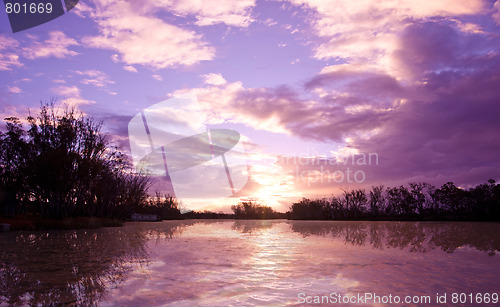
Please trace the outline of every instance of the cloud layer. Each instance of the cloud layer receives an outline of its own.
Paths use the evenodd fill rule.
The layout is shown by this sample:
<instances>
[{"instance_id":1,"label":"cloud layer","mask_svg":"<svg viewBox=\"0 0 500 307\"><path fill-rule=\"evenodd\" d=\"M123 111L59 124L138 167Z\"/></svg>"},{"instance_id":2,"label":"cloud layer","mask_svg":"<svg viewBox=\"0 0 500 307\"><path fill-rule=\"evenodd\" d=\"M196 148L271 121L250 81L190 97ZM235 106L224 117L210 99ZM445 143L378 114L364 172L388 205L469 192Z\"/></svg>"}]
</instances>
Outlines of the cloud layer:
<instances>
[{"instance_id":1,"label":"cloud layer","mask_svg":"<svg viewBox=\"0 0 500 307\"><path fill-rule=\"evenodd\" d=\"M82 40L86 45L95 48L114 50L118 55L114 59L130 65L141 65L156 69L160 69L194 64L215 58L215 50L201 35L192 30L172 24L156 16L160 11L168 11L182 15L194 14L197 19L197 24L206 25L217 23L226 23L230 25L245 26L250 22L247 11L253 3L228 2L224 4L215 6L215 9L205 2L185 2L163 3L163 1L148 1L139 3L119 1L108 1L94 0L94 6L80 5L79 14L93 18L99 27L99 35L86 37Z\"/></svg>"},{"instance_id":2,"label":"cloud layer","mask_svg":"<svg viewBox=\"0 0 500 307\"><path fill-rule=\"evenodd\" d=\"M269 88L246 88L239 82L214 84L210 82L208 87L196 89L202 104L207 106L214 122L229 122L243 124L254 129L283 133L311 140L344 144L344 148L363 153L378 153L381 164L368 170L366 184L389 183L399 184L411 181L428 181L438 185L452 179L462 185L478 184L499 175L500 169L497 154L500 150L498 113L500 115L500 72L499 36L484 32L464 32L458 23L445 20L415 21L405 27L398 36L391 54L392 60L408 78L399 78L400 74L394 74L373 66L349 63L325 67L321 73L305 82L302 88L284 86ZM449 9L453 12L468 12L469 7L465 5ZM426 15L438 11L434 7L420 13ZM471 9L481 9L480 5Z\"/></svg>"}]
</instances>

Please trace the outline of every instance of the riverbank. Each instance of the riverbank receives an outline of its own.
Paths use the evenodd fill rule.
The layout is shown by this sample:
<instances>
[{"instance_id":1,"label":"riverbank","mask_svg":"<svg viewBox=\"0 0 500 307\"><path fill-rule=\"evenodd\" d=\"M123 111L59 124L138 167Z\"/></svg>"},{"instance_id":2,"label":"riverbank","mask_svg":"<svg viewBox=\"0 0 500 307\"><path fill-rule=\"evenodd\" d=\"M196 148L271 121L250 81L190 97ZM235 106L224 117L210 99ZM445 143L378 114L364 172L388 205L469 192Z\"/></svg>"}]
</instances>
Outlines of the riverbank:
<instances>
[{"instance_id":1,"label":"riverbank","mask_svg":"<svg viewBox=\"0 0 500 307\"><path fill-rule=\"evenodd\" d=\"M43 218L38 216L26 215L18 215L14 217L0 217L0 224L10 224L10 231L21 230L60 230L83 229L95 229L103 227L122 227L125 221L116 219L111 219L92 217L93 218L84 217L59 219L47 218ZM456 222L460 221L465 222L487 222L485 221L454 217L452 216L427 218L423 217L419 219L414 217L381 217L377 218L371 217L367 217L356 219L339 219L335 220L327 219L300 219L283 217L279 218L268 218L254 219L238 217L232 214L210 213L205 212L196 214L190 213L181 214L181 218L173 219L174 220L197 220L201 219L208 220L212 219L227 220L270 220L283 219L291 221L339 221L346 222L350 221L363 222L431 222Z\"/></svg>"},{"instance_id":2,"label":"riverbank","mask_svg":"<svg viewBox=\"0 0 500 307\"><path fill-rule=\"evenodd\" d=\"M116 219L111 219L92 217L93 218L85 217L57 219L49 218L43 218L39 216L27 215L19 215L12 217L0 217L0 224L10 224L10 230L42 230L73 229L94 229L104 227L115 227L122 226L124 221Z\"/></svg>"}]
</instances>

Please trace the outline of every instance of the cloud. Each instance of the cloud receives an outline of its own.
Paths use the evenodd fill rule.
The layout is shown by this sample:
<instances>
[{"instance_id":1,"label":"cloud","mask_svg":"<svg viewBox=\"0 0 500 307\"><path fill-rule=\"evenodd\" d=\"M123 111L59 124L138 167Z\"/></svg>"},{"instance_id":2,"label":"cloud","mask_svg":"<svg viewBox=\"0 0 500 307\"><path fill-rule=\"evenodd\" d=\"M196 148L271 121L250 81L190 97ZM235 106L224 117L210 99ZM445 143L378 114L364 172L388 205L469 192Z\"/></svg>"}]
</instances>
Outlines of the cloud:
<instances>
[{"instance_id":1,"label":"cloud","mask_svg":"<svg viewBox=\"0 0 500 307\"><path fill-rule=\"evenodd\" d=\"M158 81L163 81L163 79L161 75L155 74L151 76L153 77L152 78Z\"/></svg>"},{"instance_id":2,"label":"cloud","mask_svg":"<svg viewBox=\"0 0 500 307\"><path fill-rule=\"evenodd\" d=\"M262 22L264 24L269 27L270 27L274 26L278 24L279 23L271 18L268 18Z\"/></svg>"},{"instance_id":3,"label":"cloud","mask_svg":"<svg viewBox=\"0 0 500 307\"><path fill-rule=\"evenodd\" d=\"M229 109L232 102L240 90L244 89L241 82L235 82L231 83L227 83L222 86L209 86L201 88L195 88L178 90L171 94L173 97L189 93L197 95L200 109L206 113L209 124L218 124L231 119L238 114L235 114Z\"/></svg>"},{"instance_id":4,"label":"cloud","mask_svg":"<svg viewBox=\"0 0 500 307\"><path fill-rule=\"evenodd\" d=\"M497 0L494 4L493 11L493 16L492 14L494 21L495 19L496 24L500 25L500 0Z\"/></svg>"},{"instance_id":5,"label":"cloud","mask_svg":"<svg viewBox=\"0 0 500 307\"><path fill-rule=\"evenodd\" d=\"M301 108L303 118L312 118L312 114L318 113L311 122L279 113L279 122L296 136L327 142L342 142L346 148L365 153L377 153L380 157L380 166L367 171L368 184L400 184L412 181L428 181L439 185L451 180L463 186L472 185L497 177L500 172L497 155L500 149L500 141L497 136L500 126L498 119L500 95L498 88L500 80L500 55L495 51L499 42L499 37L466 33L456 29L454 25L440 22L423 22L410 25L401 33L400 44L394 58L402 70L410 72L418 77L419 82L408 82L404 79L399 79L373 66L347 64L327 66L322 73L305 83L305 93L298 92L287 95L297 98L286 98L291 103L286 107L301 107L304 95L317 94L316 104L311 109ZM273 111L267 109L262 116ZM280 94L281 99L287 97Z\"/></svg>"},{"instance_id":6,"label":"cloud","mask_svg":"<svg viewBox=\"0 0 500 307\"><path fill-rule=\"evenodd\" d=\"M84 44L89 47L113 50L118 53L115 60L123 62L129 65L143 65L151 68L158 69L183 65L191 65L214 58L215 50L205 42L201 36L192 31L183 29L165 22L154 15L154 12L146 11L147 5L132 2L95 0L95 9L85 13L96 20L100 34L96 36L88 36L83 39Z\"/></svg>"},{"instance_id":7,"label":"cloud","mask_svg":"<svg viewBox=\"0 0 500 307\"><path fill-rule=\"evenodd\" d=\"M60 87L53 88L52 91L54 93L64 100L68 105L73 106L77 106L89 104L93 104L96 102L82 98L81 94L81 90L76 86L58 86Z\"/></svg>"},{"instance_id":8,"label":"cloud","mask_svg":"<svg viewBox=\"0 0 500 307\"><path fill-rule=\"evenodd\" d=\"M125 65L123 68L128 71L131 72L137 73L138 72L136 68L133 66L129 65Z\"/></svg>"},{"instance_id":9,"label":"cloud","mask_svg":"<svg viewBox=\"0 0 500 307\"><path fill-rule=\"evenodd\" d=\"M451 71L441 74L428 74L428 83L420 89L434 92L434 97L425 101L412 100L396 108L388 119L381 123L379 133L367 140L355 139L352 145L366 151L377 152L386 159L384 167L380 169L378 175L385 179L416 178L427 181L452 180L462 184L475 184L492 178L498 180L499 169L497 153L500 149L500 143L497 136L500 126L495 114L500 114L500 108L497 103L500 98L496 85L500 77L500 59L496 57L489 68L478 70L466 75Z\"/></svg>"},{"instance_id":10,"label":"cloud","mask_svg":"<svg viewBox=\"0 0 500 307\"><path fill-rule=\"evenodd\" d=\"M20 67L24 65L19 61L19 56L12 51L20 45L17 40L0 34L0 71L10 70L14 67Z\"/></svg>"},{"instance_id":11,"label":"cloud","mask_svg":"<svg viewBox=\"0 0 500 307\"><path fill-rule=\"evenodd\" d=\"M242 124L257 130L263 130L271 132L290 134L289 130L283 125L281 116L290 112L300 112L291 106L296 101L286 101L289 97L276 99L276 91L281 92L288 92L286 88L275 89L269 88L260 88L250 89L244 88L241 82L235 82L218 85L212 85L202 88L197 88L181 90L174 92L173 96L189 93L197 94L199 106L207 116L207 124L237 123Z\"/></svg>"},{"instance_id":12,"label":"cloud","mask_svg":"<svg viewBox=\"0 0 500 307\"><path fill-rule=\"evenodd\" d=\"M13 94L17 94L22 93L22 89L18 87L14 86L10 87L12 86L7 86L8 90L9 93Z\"/></svg>"},{"instance_id":13,"label":"cloud","mask_svg":"<svg viewBox=\"0 0 500 307\"><path fill-rule=\"evenodd\" d=\"M303 94L287 87L279 87L277 88L247 89L239 92L231 106L234 112L243 114L240 120L253 128L288 134L305 139L323 142L344 142L346 137L369 132L377 128L387 115L385 105L367 107L367 102L361 97L340 95L336 96L330 95L323 98L311 99L305 99Z\"/></svg>"},{"instance_id":14,"label":"cloud","mask_svg":"<svg viewBox=\"0 0 500 307\"><path fill-rule=\"evenodd\" d=\"M91 85L100 88L106 88L110 84L115 84L115 82L111 80L107 74L101 71L97 70L88 70L84 71L75 71L76 74L89 77L89 78L81 80L80 82L87 85Z\"/></svg>"},{"instance_id":15,"label":"cloud","mask_svg":"<svg viewBox=\"0 0 500 307\"><path fill-rule=\"evenodd\" d=\"M200 26L207 26L222 23L230 26L243 27L248 27L254 20L251 16L252 8L256 5L255 0L242 0L238 1L230 0L213 0L201 1L197 0L177 1L167 1L170 5L167 6L169 10L172 10L173 12L182 16L193 15L196 19L196 24ZM157 1L158 5L163 5L163 1Z\"/></svg>"},{"instance_id":16,"label":"cloud","mask_svg":"<svg viewBox=\"0 0 500 307\"><path fill-rule=\"evenodd\" d=\"M217 74L209 75L207 87L175 91L174 96L190 92L197 95L200 106L207 115L208 124L215 124L228 123L241 124L257 130L293 135L323 141L342 141L345 136L360 131L366 131L376 128L378 124L377 118L385 116L384 111L392 105L392 100L387 104L369 108L360 112L352 112L353 107L365 105L369 102L365 98L378 91L379 86L384 86L394 92L402 91L392 77L375 75L367 76L360 78L362 75L353 76L348 88L355 92L361 87L366 87L369 83L371 91L362 96L329 95L317 100L306 98L304 93L286 86L281 86L273 88L245 88L241 82L224 83L212 82L212 79L224 78ZM328 78L330 83L334 75L330 74L326 76L320 76L307 83L305 90L309 92L313 91L314 83L326 87L319 78ZM322 134L322 129L330 132L326 135Z\"/></svg>"},{"instance_id":17,"label":"cloud","mask_svg":"<svg viewBox=\"0 0 500 307\"><path fill-rule=\"evenodd\" d=\"M59 31L53 31L49 33L49 38L41 43L36 37L32 36L31 37L33 41L29 46L22 48L22 52L23 56L31 60L39 58L44 58L51 57L62 58L74 56L78 55L79 53L75 51L67 49L71 46L79 45L79 43L75 40L66 36L63 32Z\"/></svg>"},{"instance_id":18,"label":"cloud","mask_svg":"<svg viewBox=\"0 0 500 307\"><path fill-rule=\"evenodd\" d=\"M487 32L483 31L482 27L477 24L471 23L463 23L457 20L457 26L459 30L465 33L476 34L484 34Z\"/></svg>"},{"instance_id":19,"label":"cloud","mask_svg":"<svg viewBox=\"0 0 500 307\"><path fill-rule=\"evenodd\" d=\"M375 154L379 157L379 164L369 167L350 166L351 171L362 170L366 180L359 185L369 188L373 184L398 185L414 181L423 181L438 185L451 181L463 186L478 184L492 178L498 180L500 169L497 158L500 146L497 135L500 125L497 119L500 109L498 103L500 96L494 84L500 80L500 60L493 67L468 75L449 73L445 76L429 75L429 82L416 88L403 88L399 95L394 90L393 97L408 97L414 91L428 91L435 93L424 100L409 98L382 111L374 107L363 109L353 113L348 112L349 107L332 97L319 98L316 106L310 109L305 108L299 93L287 93L279 91L258 91L260 97L266 97L271 92L277 97L271 99L287 101L277 105L270 103L259 112L254 112L249 118L258 118L248 122L263 120L270 114L277 117L277 122L296 137L333 144L339 143L344 145L338 149L332 145L332 154L345 152ZM346 174L346 167L337 165L333 166L303 165L276 165L282 169L278 171L271 167L251 169L258 174L256 180L265 186L279 185L274 192L292 184L295 191L327 195L334 192L339 186L351 185L346 180L337 182L332 178L326 178L322 172L331 176L337 170ZM257 97L245 101L239 96L239 109L247 108ZM313 178L302 178L303 170ZM294 108L296 112L278 112ZM250 161L258 166L262 162ZM273 181L266 184L265 178ZM242 95L247 96L247 92L243 90ZM258 104L256 111L263 107ZM357 89L362 92L363 87Z\"/></svg>"},{"instance_id":20,"label":"cloud","mask_svg":"<svg viewBox=\"0 0 500 307\"><path fill-rule=\"evenodd\" d=\"M219 85L223 85L227 83L227 81L223 78L221 74L211 73L200 76L204 79L204 83L208 85L214 85L218 86Z\"/></svg>"},{"instance_id":21,"label":"cloud","mask_svg":"<svg viewBox=\"0 0 500 307\"><path fill-rule=\"evenodd\" d=\"M241 123L245 122L244 117L254 119L246 123L257 129L287 134L291 134L296 130L305 130L307 123L314 123L317 118L320 114L319 110L311 107L314 103L300 97L299 93L288 87L283 86L275 88L260 88L248 89L238 92L231 106L235 113L243 114L240 119Z\"/></svg>"},{"instance_id":22,"label":"cloud","mask_svg":"<svg viewBox=\"0 0 500 307\"><path fill-rule=\"evenodd\" d=\"M480 28L477 24L459 22L456 18L467 15L481 14L487 12L487 6L483 0L454 0L421 2L413 0L391 1L377 1L369 0L353 2L348 0L341 0L332 5L329 1L313 0L290 0L293 4L308 8L313 11L316 17L311 25L319 38L315 41L314 56L319 59L326 60L342 60L355 65L364 64L375 65L387 73L399 78L410 78L398 69L398 62L394 60L393 55L401 46L399 36L409 26L413 24L432 20L438 17L443 20L454 21L456 28L466 32L480 32Z\"/></svg>"}]
</instances>

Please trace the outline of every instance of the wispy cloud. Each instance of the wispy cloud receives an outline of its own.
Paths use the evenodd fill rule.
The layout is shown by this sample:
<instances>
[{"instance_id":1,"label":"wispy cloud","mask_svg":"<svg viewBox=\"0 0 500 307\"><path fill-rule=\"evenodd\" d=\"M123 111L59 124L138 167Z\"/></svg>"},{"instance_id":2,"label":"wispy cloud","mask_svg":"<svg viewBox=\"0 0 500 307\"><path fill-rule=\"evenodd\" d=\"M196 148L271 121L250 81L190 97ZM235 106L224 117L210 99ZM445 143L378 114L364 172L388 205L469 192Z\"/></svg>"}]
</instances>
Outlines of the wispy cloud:
<instances>
[{"instance_id":1,"label":"wispy cloud","mask_svg":"<svg viewBox=\"0 0 500 307\"><path fill-rule=\"evenodd\" d=\"M9 93L16 94L22 93L22 89L16 86L7 86L8 90Z\"/></svg>"},{"instance_id":2,"label":"wispy cloud","mask_svg":"<svg viewBox=\"0 0 500 307\"><path fill-rule=\"evenodd\" d=\"M107 86L111 84L115 84L115 82L111 80L107 74L101 71L97 70L87 70L85 71L75 71L76 74L88 77L88 78L81 80L80 82L87 85L91 85L100 88L107 88Z\"/></svg>"},{"instance_id":3,"label":"wispy cloud","mask_svg":"<svg viewBox=\"0 0 500 307\"><path fill-rule=\"evenodd\" d=\"M155 74L151 76L153 77L152 78L158 81L163 81L163 77L161 75Z\"/></svg>"},{"instance_id":4,"label":"wispy cloud","mask_svg":"<svg viewBox=\"0 0 500 307\"><path fill-rule=\"evenodd\" d=\"M75 106L77 107L81 105L91 104L95 103L95 101L89 100L82 98L81 91L77 86L58 86L60 87L52 88L52 92L59 96L58 98L60 98L65 101L68 105Z\"/></svg>"},{"instance_id":5,"label":"wispy cloud","mask_svg":"<svg viewBox=\"0 0 500 307\"><path fill-rule=\"evenodd\" d=\"M211 73L200 76L204 79L204 83L208 85L223 85L227 83L227 82L223 77L221 74L215 73Z\"/></svg>"},{"instance_id":6,"label":"wispy cloud","mask_svg":"<svg viewBox=\"0 0 500 307\"><path fill-rule=\"evenodd\" d=\"M134 66L130 65L125 65L123 68L128 71L131 72L137 73L138 71Z\"/></svg>"},{"instance_id":7,"label":"wispy cloud","mask_svg":"<svg viewBox=\"0 0 500 307\"><path fill-rule=\"evenodd\" d=\"M80 45L75 39L68 37L61 31L51 31L47 40L40 42L36 36L31 36L32 41L29 46L22 48L22 52L23 56L31 60L39 58L44 58L51 57L62 58L75 56L79 54L78 52L69 49L67 47Z\"/></svg>"},{"instance_id":8,"label":"wispy cloud","mask_svg":"<svg viewBox=\"0 0 500 307\"><path fill-rule=\"evenodd\" d=\"M215 0L201 1L195 0L181 1L178 0L170 2L168 9L182 16L191 15L195 17L197 25L202 26L212 25L222 23L230 26L243 27L248 27L254 20L251 16L252 8L256 5L255 0L242 0L238 1L230 0ZM164 5L163 1L154 1L160 5Z\"/></svg>"},{"instance_id":9,"label":"wispy cloud","mask_svg":"<svg viewBox=\"0 0 500 307\"><path fill-rule=\"evenodd\" d=\"M4 35L0 35L0 71L11 70L15 67L19 67L24 65L19 61L19 56L13 50L18 47L19 44L18 41L10 37Z\"/></svg>"},{"instance_id":10,"label":"wispy cloud","mask_svg":"<svg viewBox=\"0 0 500 307\"><path fill-rule=\"evenodd\" d=\"M500 25L500 0L497 0L494 4L493 11L493 15L492 15L496 23Z\"/></svg>"},{"instance_id":11,"label":"wispy cloud","mask_svg":"<svg viewBox=\"0 0 500 307\"><path fill-rule=\"evenodd\" d=\"M119 1L93 1L96 7L85 12L96 20L100 34L96 36L86 36L83 41L87 47L115 50L120 55L115 59L130 65L142 65L156 69L195 64L205 60L211 60L214 56L215 52L214 48L204 41L202 36L191 30L187 30L168 23L155 16L154 12L145 11L143 3L138 3Z\"/></svg>"}]
</instances>

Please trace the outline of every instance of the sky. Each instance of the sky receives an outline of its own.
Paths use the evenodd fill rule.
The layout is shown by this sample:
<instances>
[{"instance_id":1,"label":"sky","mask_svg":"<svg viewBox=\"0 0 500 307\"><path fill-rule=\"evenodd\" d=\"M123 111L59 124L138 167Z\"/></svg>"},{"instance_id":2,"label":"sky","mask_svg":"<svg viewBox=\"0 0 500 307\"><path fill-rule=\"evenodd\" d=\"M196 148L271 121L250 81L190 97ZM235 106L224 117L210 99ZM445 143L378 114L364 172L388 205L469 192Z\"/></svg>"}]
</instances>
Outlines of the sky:
<instances>
[{"instance_id":1,"label":"sky","mask_svg":"<svg viewBox=\"0 0 500 307\"><path fill-rule=\"evenodd\" d=\"M284 212L299 197L327 197L348 188L369 188L374 185L394 186L423 181L439 186L450 181L465 188L493 179L500 180L500 1L472 0L325 1L319 0L259 1L146 0L142 1L82 0L73 9L57 19L24 31L12 33L6 13L0 12L0 117L17 116L22 118L39 107L40 102L56 98L103 122L105 130L113 141L131 155L129 124L133 117L162 102L185 96L195 97L197 108L204 114L203 125L208 129L230 129L238 132L246 161L247 179L230 198L212 198L210 184L191 187L199 192L196 200L184 199L185 208L228 211L231 204L246 200L255 200ZM166 177L158 179L153 189L174 192ZM189 113L182 113L185 120L196 121Z\"/></svg>"}]
</instances>

